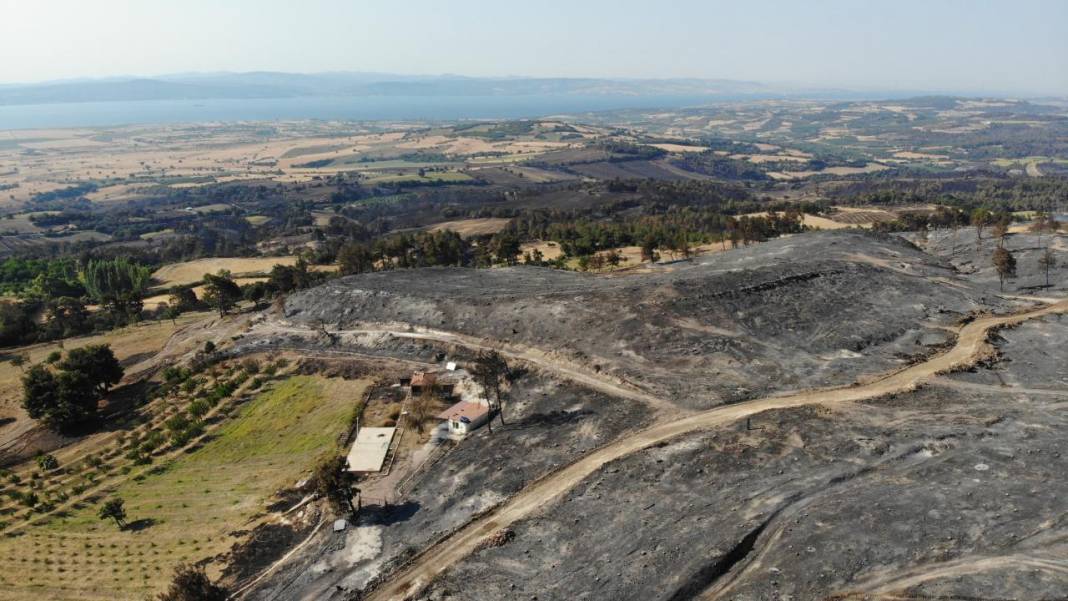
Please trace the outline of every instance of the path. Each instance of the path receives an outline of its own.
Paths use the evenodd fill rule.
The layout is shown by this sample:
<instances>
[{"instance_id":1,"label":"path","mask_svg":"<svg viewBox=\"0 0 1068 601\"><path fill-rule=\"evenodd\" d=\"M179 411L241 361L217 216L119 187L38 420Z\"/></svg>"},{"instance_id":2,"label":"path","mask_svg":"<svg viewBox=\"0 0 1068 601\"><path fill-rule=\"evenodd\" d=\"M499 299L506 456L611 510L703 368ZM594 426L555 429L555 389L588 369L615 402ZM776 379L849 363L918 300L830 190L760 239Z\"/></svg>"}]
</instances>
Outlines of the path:
<instances>
[{"instance_id":1,"label":"path","mask_svg":"<svg viewBox=\"0 0 1068 601\"><path fill-rule=\"evenodd\" d=\"M542 510L550 503L606 464L655 444L689 433L733 422L763 411L819 404L834 404L873 398L911 390L926 379L972 364L988 355L992 349L986 340L990 330L1050 314L1068 312L1068 300L1011 315L980 318L960 328L956 345L943 354L866 384L760 399L716 408L687 416L677 420L658 424L601 448L567 466L532 483L507 501L420 553L411 563L383 585L365 597L366 601L402 600L414 596L442 572L474 552L485 539L499 530ZM448 335L460 344L462 336ZM410 337L419 338L419 333L411 332Z\"/></svg>"},{"instance_id":2,"label":"path","mask_svg":"<svg viewBox=\"0 0 1068 601\"><path fill-rule=\"evenodd\" d=\"M455 345L478 351L496 351L507 358L531 364L565 379L611 396L641 402L656 410L669 411L675 414L687 411L662 398L608 376L583 369L575 360L557 357L539 349L487 340L478 337L440 330L394 324L377 324L371 327L343 330L330 330L330 334L340 336L343 341L346 336L375 335L386 335L394 337L438 342ZM258 335L271 334L315 333L308 329L282 323L278 324L265 324L254 332Z\"/></svg>"}]
</instances>

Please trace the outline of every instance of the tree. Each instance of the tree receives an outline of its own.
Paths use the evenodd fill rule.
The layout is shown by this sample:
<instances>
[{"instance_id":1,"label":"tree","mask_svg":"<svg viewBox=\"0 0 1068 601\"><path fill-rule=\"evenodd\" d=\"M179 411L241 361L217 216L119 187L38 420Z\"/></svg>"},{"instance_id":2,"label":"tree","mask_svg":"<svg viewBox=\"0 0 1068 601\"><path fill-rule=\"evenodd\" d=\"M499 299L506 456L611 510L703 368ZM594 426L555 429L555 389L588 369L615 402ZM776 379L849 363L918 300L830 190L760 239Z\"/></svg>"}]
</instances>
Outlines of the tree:
<instances>
[{"instance_id":1,"label":"tree","mask_svg":"<svg viewBox=\"0 0 1068 601\"><path fill-rule=\"evenodd\" d=\"M993 236L998 240L997 244L1000 246L1004 246L1005 240L1009 230L1009 223L1005 220L999 220L993 224L992 231Z\"/></svg>"},{"instance_id":2,"label":"tree","mask_svg":"<svg viewBox=\"0 0 1068 601\"><path fill-rule=\"evenodd\" d=\"M366 244L355 242L351 242L344 245L339 249L337 257L339 265L339 270L342 275L350 275L373 271L375 261L374 254L370 248Z\"/></svg>"},{"instance_id":3,"label":"tree","mask_svg":"<svg viewBox=\"0 0 1068 601\"><path fill-rule=\"evenodd\" d=\"M424 386L419 395L412 399L408 406L406 418L409 425L413 427L420 433L424 432L425 423L431 416L437 403L436 390L436 385Z\"/></svg>"},{"instance_id":4,"label":"tree","mask_svg":"<svg viewBox=\"0 0 1068 601\"><path fill-rule=\"evenodd\" d=\"M81 300L71 297L60 297L49 300L47 305L46 318L48 333L57 338L67 337L87 332L90 328L90 314Z\"/></svg>"},{"instance_id":5,"label":"tree","mask_svg":"<svg viewBox=\"0 0 1068 601\"><path fill-rule=\"evenodd\" d=\"M229 272L221 269L217 274L204 274L204 300L211 306L217 309L220 316L224 316L227 312L235 306L238 301L242 299L242 292L240 288L232 279Z\"/></svg>"},{"instance_id":6,"label":"tree","mask_svg":"<svg viewBox=\"0 0 1068 601\"><path fill-rule=\"evenodd\" d=\"M9 358L8 361L12 366L20 369L20 371L25 371L25 366L29 360L27 353L16 353Z\"/></svg>"},{"instance_id":7,"label":"tree","mask_svg":"<svg viewBox=\"0 0 1068 601\"><path fill-rule=\"evenodd\" d=\"M109 345L90 345L68 351L65 359L56 365L59 369L71 372L81 372L92 384L93 390L99 395L103 395L112 386L120 382L124 374L124 370L111 349Z\"/></svg>"},{"instance_id":8,"label":"tree","mask_svg":"<svg viewBox=\"0 0 1068 601\"><path fill-rule=\"evenodd\" d=\"M174 286L170 288L170 305L180 312L191 311L200 308L201 303L197 296L195 291L189 286Z\"/></svg>"},{"instance_id":9,"label":"tree","mask_svg":"<svg viewBox=\"0 0 1068 601\"><path fill-rule=\"evenodd\" d=\"M255 309L259 309L263 306L263 302L268 296L269 292L267 284L261 281L258 281L241 288L244 299L253 303Z\"/></svg>"},{"instance_id":10,"label":"tree","mask_svg":"<svg viewBox=\"0 0 1068 601\"><path fill-rule=\"evenodd\" d=\"M181 313L180 309L176 306L172 305L165 306L163 313L163 317L172 321L172 324L176 324L177 319Z\"/></svg>"},{"instance_id":11,"label":"tree","mask_svg":"<svg viewBox=\"0 0 1068 601\"><path fill-rule=\"evenodd\" d=\"M230 592L224 588L212 583L202 567L197 567L187 564L177 565L171 584L167 590L157 596L157 601L226 601Z\"/></svg>"},{"instance_id":12,"label":"tree","mask_svg":"<svg viewBox=\"0 0 1068 601\"><path fill-rule=\"evenodd\" d=\"M355 475L349 471L346 457L338 455L326 455L320 459L314 470L313 479L317 492L322 496L328 499L338 512L347 511L354 516L358 513L358 507L354 502L354 491L359 495L359 490L354 487L356 480Z\"/></svg>"},{"instance_id":13,"label":"tree","mask_svg":"<svg viewBox=\"0 0 1068 601\"><path fill-rule=\"evenodd\" d=\"M0 346L17 346L35 340L37 331L37 324L34 318L36 312L35 303L25 302L5 302L0 304Z\"/></svg>"},{"instance_id":14,"label":"tree","mask_svg":"<svg viewBox=\"0 0 1068 601\"><path fill-rule=\"evenodd\" d=\"M121 530L126 528L126 512L124 506L124 501L120 498L115 497L105 502L98 510L98 518L102 520L110 519L115 521L116 525Z\"/></svg>"},{"instance_id":15,"label":"tree","mask_svg":"<svg viewBox=\"0 0 1068 601\"><path fill-rule=\"evenodd\" d=\"M88 421L95 417L100 396L123 377L124 371L108 345L90 345L69 351L66 358L55 363L56 371L51 370L43 365L35 365L22 377L23 393L23 407L31 418L40 420L53 429L62 430Z\"/></svg>"},{"instance_id":16,"label":"tree","mask_svg":"<svg viewBox=\"0 0 1068 601\"><path fill-rule=\"evenodd\" d=\"M1049 270L1057 266L1057 260L1055 255L1051 248L1046 248L1043 252L1039 259L1039 266L1044 269L1045 275L1045 286L1050 287L1049 278Z\"/></svg>"},{"instance_id":17,"label":"tree","mask_svg":"<svg viewBox=\"0 0 1068 601\"><path fill-rule=\"evenodd\" d=\"M976 208L971 215L971 223L976 229L976 234L977 248L981 239L983 229L992 223L993 219L993 215L990 210L983 208Z\"/></svg>"},{"instance_id":18,"label":"tree","mask_svg":"<svg viewBox=\"0 0 1068 601\"><path fill-rule=\"evenodd\" d=\"M516 258L521 252L520 240L513 231L505 230L496 235L491 242L491 249L497 260L510 265L516 265Z\"/></svg>"},{"instance_id":19,"label":"tree","mask_svg":"<svg viewBox=\"0 0 1068 601\"><path fill-rule=\"evenodd\" d=\"M129 316L139 313L143 306L143 296L151 277L150 269L133 262L128 257L118 257L112 259L90 260L81 275L82 283L89 296L116 316L123 315Z\"/></svg>"},{"instance_id":20,"label":"tree","mask_svg":"<svg viewBox=\"0 0 1068 601\"><path fill-rule=\"evenodd\" d=\"M475 379L482 387L486 396L486 402L490 403L489 392L493 391L497 411L500 416L502 424L505 424L501 399L501 386L509 368L503 357L495 350L480 352L476 359L472 372ZM491 422L493 406L491 403Z\"/></svg>"},{"instance_id":21,"label":"tree","mask_svg":"<svg viewBox=\"0 0 1068 601\"><path fill-rule=\"evenodd\" d=\"M96 415L98 397L95 392L94 383L81 372L61 371L55 374L43 365L35 365L22 377L23 393L23 407L31 418L43 421L49 427L58 430L62 430L89 420Z\"/></svg>"},{"instance_id":22,"label":"tree","mask_svg":"<svg viewBox=\"0 0 1068 601\"><path fill-rule=\"evenodd\" d=\"M294 266L289 266L279 264L274 266L271 271L268 284L271 289L284 293L307 288L314 284L319 278L319 274L310 271L307 263L303 258L299 258Z\"/></svg>"},{"instance_id":23,"label":"tree","mask_svg":"<svg viewBox=\"0 0 1068 601\"><path fill-rule=\"evenodd\" d=\"M1000 285L1001 290L1004 291L1004 281L1006 277L1015 277L1016 273L1016 260L1012 253L1001 245L995 249L992 257L994 265L999 275Z\"/></svg>"}]
</instances>

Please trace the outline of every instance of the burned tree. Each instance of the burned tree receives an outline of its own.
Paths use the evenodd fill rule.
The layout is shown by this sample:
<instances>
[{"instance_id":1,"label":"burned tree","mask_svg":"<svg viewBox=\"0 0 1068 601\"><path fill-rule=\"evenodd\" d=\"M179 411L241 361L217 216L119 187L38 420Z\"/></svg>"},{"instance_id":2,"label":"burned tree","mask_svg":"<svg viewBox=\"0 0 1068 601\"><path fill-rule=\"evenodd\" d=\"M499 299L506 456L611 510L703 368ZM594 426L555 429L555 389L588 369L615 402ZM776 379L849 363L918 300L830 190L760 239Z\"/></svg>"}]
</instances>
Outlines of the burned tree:
<instances>
[{"instance_id":1,"label":"burned tree","mask_svg":"<svg viewBox=\"0 0 1068 601\"><path fill-rule=\"evenodd\" d=\"M992 257L993 263L998 273L1000 281L1000 289L1004 291L1004 281L1006 277L1015 277L1016 273L1016 260L1012 253L1001 245L995 249Z\"/></svg>"},{"instance_id":2,"label":"burned tree","mask_svg":"<svg viewBox=\"0 0 1068 601\"><path fill-rule=\"evenodd\" d=\"M493 392L496 409L501 418L502 425L504 422L501 395L501 387L509 369L506 360L496 351L479 352L472 372L476 380L482 387L485 393L487 402L491 408L490 422L492 419L492 411L494 406L489 397L490 392Z\"/></svg>"},{"instance_id":3,"label":"burned tree","mask_svg":"<svg viewBox=\"0 0 1068 601\"><path fill-rule=\"evenodd\" d=\"M1044 269L1045 277L1045 285L1048 289L1049 285L1050 287L1049 276L1050 269L1056 267L1057 263L1057 260L1053 250L1047 247L1038 260L1040 268Z\"/></svg>"}]
</instances>

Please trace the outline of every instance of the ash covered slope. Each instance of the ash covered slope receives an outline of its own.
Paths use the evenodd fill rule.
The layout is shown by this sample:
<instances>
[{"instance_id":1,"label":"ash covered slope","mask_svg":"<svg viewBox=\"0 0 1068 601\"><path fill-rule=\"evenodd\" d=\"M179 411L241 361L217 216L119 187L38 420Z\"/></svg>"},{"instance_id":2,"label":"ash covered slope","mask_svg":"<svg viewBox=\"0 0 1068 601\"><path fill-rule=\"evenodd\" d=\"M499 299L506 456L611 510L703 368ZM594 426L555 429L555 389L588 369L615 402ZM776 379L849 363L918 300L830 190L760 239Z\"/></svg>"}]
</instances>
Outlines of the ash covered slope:
<instances>
[{"instance_id":1,"label":"ash covered slope","mask_svg":"<svg viewBox=\"0 0 1068 601\"><path fill-rule=\"evenodd\" d=\"M851 383L864 374L881 373L951 340L945 328L973 310L999 307L1000 301L955 276L952 267L900 239L854 231L807 233L656 269L649 273L607 276L528 267L481 270L439 268L386 272L347 277L291 297L284 308L287 320L310 326L325 320L329 328L358 329L383 324L407 324L540 349L639 384L687 408L701 408L776 391Z\"/></svg>"}]
</instances>

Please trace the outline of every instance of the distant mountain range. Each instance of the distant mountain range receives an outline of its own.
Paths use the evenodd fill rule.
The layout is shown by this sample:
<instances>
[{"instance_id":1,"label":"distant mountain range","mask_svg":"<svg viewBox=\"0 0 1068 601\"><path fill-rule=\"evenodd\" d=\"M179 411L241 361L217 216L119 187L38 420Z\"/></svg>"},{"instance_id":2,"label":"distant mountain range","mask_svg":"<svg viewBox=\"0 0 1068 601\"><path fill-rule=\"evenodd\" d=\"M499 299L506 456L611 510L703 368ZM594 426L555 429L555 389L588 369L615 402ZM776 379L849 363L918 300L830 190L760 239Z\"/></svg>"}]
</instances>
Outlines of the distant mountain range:
<instances>
[{"instance_id":1,"label":"distant mountain range","mask_svg":"<svg viewBox=\"0 0 1068 601\"><path fill-rule=\"evenodd\" d=\"M158 100L259 99L267 98L401 96L411 97L456 96L586 95L679 96L721 98L802 96L817 97L856 98L858 94L842 90L771 87L757 82L710 79L642 79L550 78L477 78L452 75L432 76L410 76L386 74L350 73L298 74L269 72L185 74L148 78L116 78L93 80L71 80L32 84L0 85L0 105L22 105L63 103Z\"/></svg>"}]
</instances>

